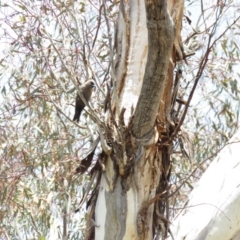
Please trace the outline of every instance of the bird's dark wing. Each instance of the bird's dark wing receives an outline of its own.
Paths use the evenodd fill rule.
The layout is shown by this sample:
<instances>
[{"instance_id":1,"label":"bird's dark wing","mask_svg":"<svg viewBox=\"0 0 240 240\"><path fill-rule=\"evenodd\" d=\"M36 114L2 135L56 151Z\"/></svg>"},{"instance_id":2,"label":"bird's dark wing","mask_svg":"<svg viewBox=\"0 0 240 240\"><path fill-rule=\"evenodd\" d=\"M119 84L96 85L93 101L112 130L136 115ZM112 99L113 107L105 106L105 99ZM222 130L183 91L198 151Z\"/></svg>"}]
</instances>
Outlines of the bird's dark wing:
<instances>
[{"instance_id":1,"label":"bird's dark wing","mask_svg":"<svg viewBox=\"0 0 240 240\"><path fill-rule=\"evenodd\" d=\"M76 107L74 116L73 121L76 121L76 119L78 123L80 118L81 112L82 111L79 111Z\"/></svg>"},{"instance_id":2,"label":"bird's dark wing","mask_svg":"<svg viewBox=\"0 0 240 240\"><path fill-rule=\"evenodd\" d=\"M75 112L74 116L73 121L77 120L78 123L80 118L81 113L85 106L85 105L78 94L77 93L75 107Z\"/></svg>"}]
</instances>

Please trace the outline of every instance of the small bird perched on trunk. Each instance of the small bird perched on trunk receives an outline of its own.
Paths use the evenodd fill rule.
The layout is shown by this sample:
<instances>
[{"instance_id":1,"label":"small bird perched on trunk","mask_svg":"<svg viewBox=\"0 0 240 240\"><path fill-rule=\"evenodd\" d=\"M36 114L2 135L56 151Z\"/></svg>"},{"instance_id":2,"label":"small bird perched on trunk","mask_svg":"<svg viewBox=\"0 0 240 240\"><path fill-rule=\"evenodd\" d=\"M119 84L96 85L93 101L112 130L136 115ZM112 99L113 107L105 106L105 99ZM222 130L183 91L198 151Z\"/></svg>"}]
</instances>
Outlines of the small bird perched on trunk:
<instances>
[{"instance_id":1,"label":"small bird perched on trunk","mask_svg":"<svg viewBox=\"0 0 240 240\"><path fill-rule=\"evenodd\" d=\"M92 89L95 87L95 84L93 80L89 80L80 86L80 90L82 93L86 101L88 102L90 98L92 93ZM73 120L74 122L76 119L78 123L80 118L81 113L85 106L85 104L78 93L77 93L76 97L75 110L75 114Z\"/></svg>"}]
</instances>

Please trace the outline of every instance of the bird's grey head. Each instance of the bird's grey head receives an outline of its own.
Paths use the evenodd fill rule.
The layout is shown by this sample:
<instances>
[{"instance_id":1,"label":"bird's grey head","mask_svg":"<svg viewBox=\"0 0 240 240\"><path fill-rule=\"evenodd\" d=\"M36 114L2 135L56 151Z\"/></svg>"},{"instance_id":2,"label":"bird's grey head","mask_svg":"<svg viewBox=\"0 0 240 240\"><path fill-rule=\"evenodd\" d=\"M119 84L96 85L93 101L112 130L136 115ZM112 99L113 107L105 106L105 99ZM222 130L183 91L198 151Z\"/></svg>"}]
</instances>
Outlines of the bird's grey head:
<instances>
[{"instance_id":1,"label":"bird's grey head","mask_svg":"<svg viewBox=\"0 0 240 240\"><path fill-rule=\"evenodd\" d=\"M95 86L95 82L93 80L89 80L82 84L83 87L92 88L96 87Z\"/></svg>"},{"instance_id":2,"label":"bird's grey head","mask_svg":"<svg viewBox=\"0 0 240 240\"><path fill-rule=\"evenodd\" d=\"M92 80L90 80L91 87L94 88L95 86L95 82Z\"/></svg>"}]
</instances>

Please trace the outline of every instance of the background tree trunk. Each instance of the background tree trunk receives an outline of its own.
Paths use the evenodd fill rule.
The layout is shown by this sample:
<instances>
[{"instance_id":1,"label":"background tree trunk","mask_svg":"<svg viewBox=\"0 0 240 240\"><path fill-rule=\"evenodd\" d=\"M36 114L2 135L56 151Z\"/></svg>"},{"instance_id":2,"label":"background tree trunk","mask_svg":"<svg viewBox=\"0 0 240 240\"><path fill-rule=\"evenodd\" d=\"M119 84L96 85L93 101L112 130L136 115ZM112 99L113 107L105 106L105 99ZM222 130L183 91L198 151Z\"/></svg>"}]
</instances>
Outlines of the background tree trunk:
<instances>
[{"instance_id":1,"label":"background tree trunk","mask_svg":"<svg viewBox=\"0 0 240 240\"><path fill-rule=\"evenodd\" d=\"M240 161L239 155L240 139L240 130L229 140L228 145L223 148L219 154L211 164L201 178L192 192L187 203L183 207L183 208L175 220L172 225L172 229L175 240L224 240L228 239L237 240L240 236L240 221L239 217L240 195L239 183Z\"/></svg>"}]
</instances>

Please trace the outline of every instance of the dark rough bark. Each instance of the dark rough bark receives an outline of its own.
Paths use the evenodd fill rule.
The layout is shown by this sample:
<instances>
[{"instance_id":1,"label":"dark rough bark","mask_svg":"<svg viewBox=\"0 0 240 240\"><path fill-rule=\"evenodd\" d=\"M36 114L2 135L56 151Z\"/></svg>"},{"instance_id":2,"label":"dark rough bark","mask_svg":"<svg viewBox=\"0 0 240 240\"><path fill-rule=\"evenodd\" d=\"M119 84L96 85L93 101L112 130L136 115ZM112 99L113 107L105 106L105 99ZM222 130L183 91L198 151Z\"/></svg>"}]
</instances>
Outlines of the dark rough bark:
<instances>
[{"instance_id":1,"label":"dark rough bark","mask_svg":"<svg viewBox=\"0 0 240 240\"><path fill-rule=\"evenodd\" d=\"M167 9L167 0L160 0L149 1L145 0L146 8L147 19L148 37L149 45L148 52L148 56L144 79L142 88L138 103L135 112L135 116L133 122L133 133L135 137L140 138L151 132L154 126L155 122L157 116L162 95L165 83L171 51L173 47L174 37L174 26L171 19Z\"/></svg>"}]
</instances>

